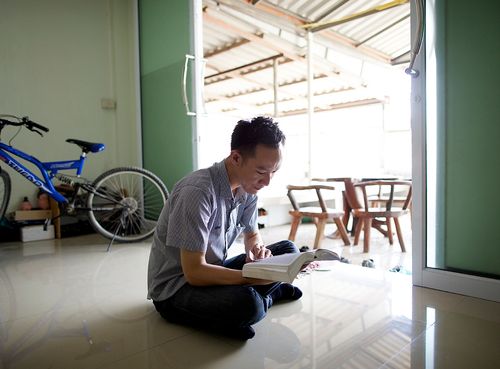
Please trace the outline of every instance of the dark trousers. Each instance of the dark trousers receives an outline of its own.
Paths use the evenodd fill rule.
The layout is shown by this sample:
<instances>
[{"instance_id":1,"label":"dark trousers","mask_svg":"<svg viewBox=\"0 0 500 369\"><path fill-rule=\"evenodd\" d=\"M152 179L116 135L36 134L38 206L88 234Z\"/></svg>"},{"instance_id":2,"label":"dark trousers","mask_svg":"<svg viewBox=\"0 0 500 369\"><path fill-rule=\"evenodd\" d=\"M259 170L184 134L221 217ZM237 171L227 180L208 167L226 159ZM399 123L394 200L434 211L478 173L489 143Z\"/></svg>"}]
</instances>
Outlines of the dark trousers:
<instances>
[{"instance_id":1,"label":"dark trousers","mask_svg":"<svg viewBox=\"0 0 500 369\"><path fill-rule=\"evenodd\" d=\"M247 285L197 286L186 284L170 298L160 302L154 301L155 307L162 317L171 322L218 331L223 331L252 325L264 318L268 310L274 304L272 293L282 282L277 282L272 284L255 286ZM286 240L268 246L273 255L300 252L291 241ZM241 254L225 261L223 266L233 269L242 269L246 258L246 254Z\"/></svg>"}]
</instances>

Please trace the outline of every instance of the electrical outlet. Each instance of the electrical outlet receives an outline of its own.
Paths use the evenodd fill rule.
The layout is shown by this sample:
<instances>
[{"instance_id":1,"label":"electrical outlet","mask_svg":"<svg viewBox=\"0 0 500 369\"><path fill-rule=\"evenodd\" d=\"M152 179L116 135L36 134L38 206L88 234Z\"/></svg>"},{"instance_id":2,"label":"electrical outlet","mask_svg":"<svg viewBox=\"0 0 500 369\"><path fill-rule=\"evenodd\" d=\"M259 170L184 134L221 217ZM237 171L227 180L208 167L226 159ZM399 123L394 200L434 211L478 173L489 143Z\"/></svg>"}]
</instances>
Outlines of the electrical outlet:
<instances>
[{"instance_id":1,"label":"electrical outlet","mask_svg":"<svg viewBox=\"0 0 500 369\"><path fill-rule=\"evenodd\" d=\"M114 99L108 98L102 98L101 101L101 108L104 109L109 109L113 110L116 109L116 102Z\"/></svg>"}]
</instances>

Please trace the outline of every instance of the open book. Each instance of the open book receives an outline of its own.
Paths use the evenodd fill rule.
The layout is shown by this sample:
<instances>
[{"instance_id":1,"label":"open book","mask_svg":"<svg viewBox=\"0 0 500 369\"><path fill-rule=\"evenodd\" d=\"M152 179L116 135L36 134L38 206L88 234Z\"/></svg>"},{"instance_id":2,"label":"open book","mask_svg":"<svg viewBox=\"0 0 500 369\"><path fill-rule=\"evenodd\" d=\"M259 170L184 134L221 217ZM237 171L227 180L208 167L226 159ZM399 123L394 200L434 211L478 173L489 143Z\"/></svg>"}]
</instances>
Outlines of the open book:
<instances>
[{"instance_id":1,"label":"open book","mask_svg":"<svg viewBox=\"0 0 500 369\"><path fill-rule=\"evenodd\" d=\"M247 263L243 267L242 271L244 277L264 279L269 280L286 282L291 283L302 269L310 263L314 261L325 260L340 260L339 255L332 251L325 249L316 249L318 250L292 254L285 254L271 257Z\"/></svg>"}]
</instances>

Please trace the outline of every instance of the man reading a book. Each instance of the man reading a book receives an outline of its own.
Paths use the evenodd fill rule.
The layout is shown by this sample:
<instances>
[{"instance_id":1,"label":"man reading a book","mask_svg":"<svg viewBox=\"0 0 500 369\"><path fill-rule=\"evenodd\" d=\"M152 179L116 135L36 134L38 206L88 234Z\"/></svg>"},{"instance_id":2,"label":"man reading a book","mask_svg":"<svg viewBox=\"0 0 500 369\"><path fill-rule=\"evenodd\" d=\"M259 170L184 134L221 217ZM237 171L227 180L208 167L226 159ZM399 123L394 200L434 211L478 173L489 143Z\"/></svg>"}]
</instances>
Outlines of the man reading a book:
<instances>
[{"instance_id":1,"label":"man reading a book","mask_svg":"<svg viewBox=\"0 0 500 369\"><path fill-rule=\"evenodd\" d=\"M231 136L231 150L229 156L211 167L195 171L179 181L174 187L160 215L151 250L148 269L148 298L152 299L157 311L168 321L215 331L241 339L251 339L255 333L251 326L265 317L268 309L277 301L296 300L302 296L302 291L290 284L243 277L241 270L245 263L275 255L299 252L295 245L287 240L266 247L263 243L257 225L257 192L269 184L274 174L280 167L285 136L272 119L267 117L257 117L249 121L244 119L238 122ZM246 253L227 259L228 250L242 232Z\"/></svg>"}]
</instances>

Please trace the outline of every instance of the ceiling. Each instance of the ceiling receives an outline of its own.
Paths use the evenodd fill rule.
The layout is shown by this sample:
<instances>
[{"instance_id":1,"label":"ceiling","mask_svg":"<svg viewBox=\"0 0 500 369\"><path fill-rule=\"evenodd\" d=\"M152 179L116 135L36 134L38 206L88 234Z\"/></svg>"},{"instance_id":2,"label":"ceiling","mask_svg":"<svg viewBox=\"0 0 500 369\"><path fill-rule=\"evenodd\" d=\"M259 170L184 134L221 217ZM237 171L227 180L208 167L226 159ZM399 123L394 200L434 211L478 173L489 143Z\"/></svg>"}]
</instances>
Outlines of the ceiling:
<instances>
[{"instance_id":1,"label":"ceiling","mask_svg":"<svg viewBox=\"0 0 500 369\"><path fill-rule=\"evenodd\" d=\"M231 112L235 114L245 113L283 116L306 113L308 105L308 42L311 42L311 72L314 76L312 87L312 103L316 112L383 101L388 93L383 89L385 75L398 74L405 79L404 68L408 66L410 55L410 0L252 0L203 0L203 34L204 57L206 61L204 98L206 112L213 113Z\"/></svg>"}]
</instances>

